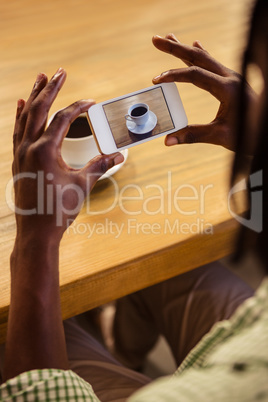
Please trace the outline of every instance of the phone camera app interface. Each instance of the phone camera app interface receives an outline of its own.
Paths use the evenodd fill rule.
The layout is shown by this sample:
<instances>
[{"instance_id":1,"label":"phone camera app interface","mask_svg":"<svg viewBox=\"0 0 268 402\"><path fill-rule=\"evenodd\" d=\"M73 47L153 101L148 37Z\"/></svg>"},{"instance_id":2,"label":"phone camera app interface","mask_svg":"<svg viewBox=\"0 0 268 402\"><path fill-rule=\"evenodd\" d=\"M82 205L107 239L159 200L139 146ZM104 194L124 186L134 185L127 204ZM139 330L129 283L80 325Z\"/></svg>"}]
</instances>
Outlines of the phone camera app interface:
<instances>
[{"instance_id":1,"label":"phone camera app interface","mask_svg":"<svg viewBox=\"0 0 268 402\"><path fill-rule=\"evenodd\" d=\"M168 108L162 88L158 86L158 88L147 90L136 95L131 95L126 97L126 98L104 104L103 108L115 142L118 148L126 146L142 140L165 132L174 128L174 124Z\"/></svg>"}]
</instances>

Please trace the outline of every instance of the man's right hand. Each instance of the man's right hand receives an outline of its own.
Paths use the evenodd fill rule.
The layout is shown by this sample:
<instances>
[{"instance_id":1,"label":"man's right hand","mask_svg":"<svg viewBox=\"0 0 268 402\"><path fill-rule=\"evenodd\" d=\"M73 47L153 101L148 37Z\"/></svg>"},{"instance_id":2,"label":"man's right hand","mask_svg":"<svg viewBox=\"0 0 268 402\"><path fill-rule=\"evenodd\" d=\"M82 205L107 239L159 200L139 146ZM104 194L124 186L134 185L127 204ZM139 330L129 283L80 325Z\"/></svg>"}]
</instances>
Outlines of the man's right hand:
<instances>
[{"instance_id":1,"label":"man's right hand","mask_svg":"<svg viewBox=\"0 0 268 402\"><path fill-rule=\"evenodd\" d=\"M152 80L154 84L170 82L189 82L211 93L220 103L219 109L215 118L212 122L202 125L189 125L185 128L167 136L165 142L169 146L177 144L191 143L195 143L199 142L220 145L230 150L234 150L235 144L235 119L237 111L238 96L241 83L241 76L237 73L224 66L212 57L203 47L199 41L195 41L192 47L181 43L172 33L163 38L159 36L153 36L153 43L156 48L162 51L173 55L181 59L188 67L166 71ZM250 103L255 103L256 97L255 93L249 85L247 85L247 95Z\"/></svg>"}]
</instances>

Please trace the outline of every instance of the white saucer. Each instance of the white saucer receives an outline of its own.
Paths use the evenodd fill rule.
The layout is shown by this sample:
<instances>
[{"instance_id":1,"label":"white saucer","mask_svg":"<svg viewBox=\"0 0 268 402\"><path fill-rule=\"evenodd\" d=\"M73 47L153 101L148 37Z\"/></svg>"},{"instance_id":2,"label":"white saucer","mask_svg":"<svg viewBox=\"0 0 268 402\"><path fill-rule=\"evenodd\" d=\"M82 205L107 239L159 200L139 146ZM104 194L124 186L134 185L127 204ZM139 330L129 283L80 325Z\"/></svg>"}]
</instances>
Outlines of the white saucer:
<instances>
[{"instance_id":1,"label":"white saucer","mask_svg":"<svg viewBox=\"0 0 268 402\"><path fill-rule=\"evenodd\" d=\"M133 122L128 120L126 122L127 127L129 131L135 134L144 134L148 133L154 129L157 123L157 118L155 114L151 111L149 111L149 117L147 123L143 125L138 126L137 124Z\"/></svg>"}]
</instances>

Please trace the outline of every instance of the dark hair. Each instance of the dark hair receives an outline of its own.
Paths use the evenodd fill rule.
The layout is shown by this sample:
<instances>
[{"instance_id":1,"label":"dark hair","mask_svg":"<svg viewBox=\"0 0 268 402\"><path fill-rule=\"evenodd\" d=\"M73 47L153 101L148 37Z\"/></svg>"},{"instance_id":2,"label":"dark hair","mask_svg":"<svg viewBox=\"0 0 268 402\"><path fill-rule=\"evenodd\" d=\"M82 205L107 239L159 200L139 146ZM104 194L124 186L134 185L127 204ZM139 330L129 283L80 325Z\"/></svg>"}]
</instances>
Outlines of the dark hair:
<instances>
[{"instance_id":1,"label":"dark hair","mask_svg":"<svg viewBox=\"0 0 268 402\"><path fill-rule=\"evenodd\" d=\"M232 187L241 176L246 174L248 178L248 210L246 216L249 220L251 216L252 208L251 202L254 192L258 191L262 196L262 211L258 211L262 216L262 230L258 232L242 225L240 231L238 238L237 251L235 255L235 259L239 259L248 249L253 249L262 262L268 274L268 248L267 225L267 211L266 213L267 198L266 194L268 189L267 176L268 148L268 70L265 74L266 90L263 97L264 107L264 112L260 118L258 130L256 133L256 147L251 164L245 155L248 149L248 142L246 132L247 126L246 117L249 107L246 96L247 74L250 63L254 62L254 48L260 44L266 51L264 55L268 61L268 0L257 0L253 9L247 47L245 49L242 67L242 80L240 98L238 108L237 135L236 140L236 152L231 180ZM250 185L250 179L254 173L258 173L262 180L253 189Z\"/></svg>"}]
</instances>

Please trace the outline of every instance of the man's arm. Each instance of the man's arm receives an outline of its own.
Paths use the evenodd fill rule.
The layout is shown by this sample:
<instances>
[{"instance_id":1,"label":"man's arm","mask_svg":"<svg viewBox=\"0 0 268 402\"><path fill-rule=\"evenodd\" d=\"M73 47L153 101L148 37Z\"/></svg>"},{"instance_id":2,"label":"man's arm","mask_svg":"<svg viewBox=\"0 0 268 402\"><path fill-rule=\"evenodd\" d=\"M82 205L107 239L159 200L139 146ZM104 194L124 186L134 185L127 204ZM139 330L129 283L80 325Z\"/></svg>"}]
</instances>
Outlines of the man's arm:
<instances>
[{"instance_id":1,"label":"man's arm","mask_svg":"<svg viewBox=\"0 0 268 402\"><path fill-rule=\"evenodd\" d=\"M69 369L61 314L59 280L59 245L63 234L67 227L68 218L75 219L89 190L93 187L99 177L115 164L121 163L123 158L121 154L105 155L96 157L80 170L74 170L67 166L62 159L60 151L61 145L72 121L92 105L92 101L79 101L57 113L49 127L45 130L48 112L67 76L63 69L59 69L49 82L44 74L39 74L28 101L19 100L13 140L14 144L14 161L12 166L14 181L17 233L15 243L10 262L11 268L11 295L5 358L4 381L26 371L46 368Z\"/></svg>"},{"instance_id":2,"label":"man's arm","mask_svg":"<svg viewBox=\"0 0 268 402\"><path fill-rule=\"evenodd\" d=\"M9 314L5 361L5 380L26 371L39 368L51 368L68 369L68 364L63 327L62 324L60 303L59 280L59 244L58 239L54 239L52 234L50 238L38 233L29 231L23 234L18 233L11 259L11 300Z\"/></svg>"}]
</instances>

